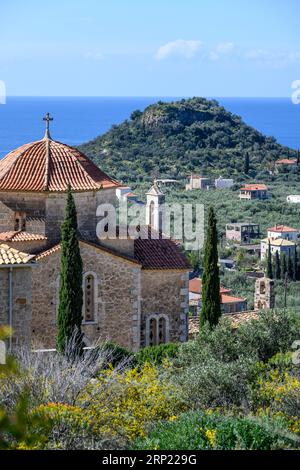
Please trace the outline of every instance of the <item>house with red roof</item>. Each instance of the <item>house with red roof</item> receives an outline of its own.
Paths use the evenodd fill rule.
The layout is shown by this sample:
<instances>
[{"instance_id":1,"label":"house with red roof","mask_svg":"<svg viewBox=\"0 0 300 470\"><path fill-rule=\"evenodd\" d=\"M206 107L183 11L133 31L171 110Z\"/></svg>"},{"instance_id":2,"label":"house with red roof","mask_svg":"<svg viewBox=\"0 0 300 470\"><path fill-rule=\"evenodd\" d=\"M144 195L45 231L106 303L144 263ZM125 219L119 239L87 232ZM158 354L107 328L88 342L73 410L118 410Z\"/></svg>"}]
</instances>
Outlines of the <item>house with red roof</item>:
<instances>
[{"instance_id":1,"label":"house with red roof","mask_svg":"<svg viewBox=\"0 0 300 470\"><path fill-rule=\"evenodd\" d=\"M247 299L240 297L234 296L231 289L221 286L220 288L221 306L222 312L225 314L240 312L243 312L247 310ZM199 278L195 278L189 281L189 302L190 310L195 314L193 315L198 315L201 310L202 306L202 280Z\"/></svg>"},{"instance_id":2,"label":"house with red roof","mask_svg":"<svg viewBox=\"0 0 300 470\"><path fill-rule=\"evenodd\" d=\"M59 303L61 246L60 241L60 229L64 218L68 185L71 187L77 211L78 235L83 267L83 283L82 328L86 346L109 340L135 351L143 347L169 342L182 342L188 340L188 284L190 267L178 243L162 234L162 208L166 198L155 183L147 194L145 226L140 227L141 236L132 239L126 231L125 236L115 235L102 238L97 236L98 219L97 208L102 204L117 206L116 190L121 187L120 183L106 174L80 151L52 138L49 129L49 123L52 119L47 114L45 136L40 140L25 144L10 153L0 161L0 296L0 325L10 325L13 330L12 347L22 346L44 348L55 348L57 331L57 316ZM133 197L128 190L127 197Z\"/></svg>"},{"instance_id":3,"label":"house with red roof","mask_svg":"<svg viewBox=\"0 0 300 470\"><path fill-rule=\"evenodd\" d=\"M287 240L296 242L298 238L300 233L299 230L285 225L277 224L276 225L272 227L267 229L267 237L273 239L279 238Z\"/></svg>"},{"instance_id":4,"label":"house with red roof","mask_svg":"<svg viewBox=\"0 0 300 470\"><path fill-rule=\"evenodd\" d=\"M246 184L242 187L240 189L239 198L242 200L250 200L257 199L262 200L267 199L268 195L267 193L268 191L268 187L264 184L252 183L254 184Z\"/></svg>"}]
</instances>

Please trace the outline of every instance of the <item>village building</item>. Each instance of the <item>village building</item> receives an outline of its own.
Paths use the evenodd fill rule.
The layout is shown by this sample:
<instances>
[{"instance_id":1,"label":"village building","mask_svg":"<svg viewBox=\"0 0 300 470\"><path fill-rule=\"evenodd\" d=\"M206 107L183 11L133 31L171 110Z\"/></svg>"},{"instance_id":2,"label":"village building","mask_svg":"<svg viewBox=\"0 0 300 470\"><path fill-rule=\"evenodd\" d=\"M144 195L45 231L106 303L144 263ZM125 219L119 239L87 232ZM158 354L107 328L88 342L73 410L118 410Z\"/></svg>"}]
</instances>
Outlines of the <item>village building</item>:
<instances>
[{"instance_id":1,"label":"village building","mask_svg":"<svg viewBox=\"0 0 300 470\"><path fill-rule=\"evenodd\" d=\"M234 330L238 328L247 322L259 319L261 310L267 310L275 308L275 294L274 281L265 277L255 279L254 306L254 310L248 311L247 310L238 312L228 312L225 318L229 321L232 328ZM189 326L189 336L192 340L199 332L199 328L200 324L199 319L200 310L198 308L195 315L190 317ZM199 283L194 283L196 284L191 286L192 290L197 289L199 292Z\"/></svg>"},{"instance_id":2,"label":"village building","mask_svg":"<svg viewBox=\"0 0 300 470\"><path fill-rule=\"evenodd\" d=\"M268 197L267 190L268 192L268 187L264 184L245 184L240 190L239 198L242 200L249 200L258 199L263 200L267 198Z\"/></svg>"},{"instance_id":3,"label":"village building","mask_svg":"<svg viewBox=\"0 0 300 470\"><path fill-rule=\"evenodd\" d=\"M299 204L300 202L300 195L288 195L286 199L288 203L294 203Z\"/></svg>"},{"instance_id":4,"label":"village building","mask_svg":"<svg viewBox=\"0 0 300 470\"><path fill-rule=\"evenodd\" d=\"M232 290L222 286L220 287L221 307L222 314L226 314L238 312L242 312L247 310L247 301L245 298L239 297L232 295ZM199 316L202 306L202 280L199 278L195 278L189 281L189 302L190 310L194 316Z\"/></svg>"},{"instance_id":5,"label":"village building","mask_svg":"<svg viewBox=\"0 0 300 470\"><path fill-rule=\"evenodd\" d=\"M292 159L284 158L275 161L275 168L277 171L281 168L288 168L293 167L298 164L298 160L296 159Z\"/></svg>"},{"instance_id":6,"label":"village building","mask_svg":"<svg viewBox=\"0 0 300 470\"><path fill-rule=\"evenodd\" d=\"M116 191L121 185L101 170L79 150L52 139L49 130L50 118L47 114L45 136L41 140L26 144L11 152L0 161L0 325L10 325L14 329L13 346L18 345L37 348L55 348L56 342L61 257L60 228L64 218L68 184L71 186L77 211L79 244L83 263L83 293L82 326L85 344L89 346L101 341L109 340L135 351L145 346L175 341L186 342L188 335L188 279L190 267L177 242L161 236L160 230L163 214L159 209L164 202L164 196L155 183L147 195L147 219L141 231L149 237L135 239L117 236L111 239L97 239L96 232L98 220L96 213L97 208L101 203L117 205Z\"/></svg>"},{"instance_id":7,"label":"village building","mask_svg":"<svg viewBox=\"0 0 300 470\"><path fill-rule=\"evenodd\" d=\"M218 189L225 189L230 188L234 185L234 181L233 179L223 178L220 176L219 178L215 179L215 188Z\"/></svg>"},{"instance_id":8,"label":"village building","mask_svg":"<svg viewBox=\"0 0 300 470\"><path fill-rule=\"evenodd\" d=\"M210 189L209 188L211 185L211 181L209 178L201 176L202 175L192 174L191 173L189 180L189 182L190 183L186 184L186 190L206 189Z\"/></svg>"},{"instance_id":9,"label":"village building","mask_svg":"<svg viewBox=\"0 0 300 470\"><path fill-rule=\"evenodd\" d=\"M270 243L271 254L272 256L276 254L277 251L279 255L280 256L284 254L288 257L289 256L294 257L295 254L296 244L292 241L282 238L266 238L261 240L261 260L262 260L266 259L268 254L269 245Z\"/></svg>"},{"instance_id":10,"label":"village building","mask_svg":"<svg viewBox=\"0 0 300 470\"><path fill-rule=\"evenodd\" d=\"M276 225L272 227L267 229L267 237L270 238L277 239L275 238L280 238L293 241L296 242L299 236L299 230L283 225L276 224Z\"/></svg>"},{"instance_id":11,"label":"village building","mask_svg":"<svg viewBox=\"0 0 300 470\"><path fill-rule=\"evenodd\" d=\"M132 202L138 204L144 204L140 201L139 200L138 195L137 195L132 191L131 187L127 186L121 186L117 188L116 189L116 195L118 200L124 202Z\"/></svg>"},{"instance_id":12,"label":"village building","mask_svg":"<svg viewBox=\"0 0 300 470\"><path fill-rule=\"evenodd\" d=\"M251 243L256 240L260 239L260 228L259 224L252 223L248 222L240 223L234 223L226 224L226 239L232 241L237 242L243 244L247 244Z\"/></svg>"}]
</instances>

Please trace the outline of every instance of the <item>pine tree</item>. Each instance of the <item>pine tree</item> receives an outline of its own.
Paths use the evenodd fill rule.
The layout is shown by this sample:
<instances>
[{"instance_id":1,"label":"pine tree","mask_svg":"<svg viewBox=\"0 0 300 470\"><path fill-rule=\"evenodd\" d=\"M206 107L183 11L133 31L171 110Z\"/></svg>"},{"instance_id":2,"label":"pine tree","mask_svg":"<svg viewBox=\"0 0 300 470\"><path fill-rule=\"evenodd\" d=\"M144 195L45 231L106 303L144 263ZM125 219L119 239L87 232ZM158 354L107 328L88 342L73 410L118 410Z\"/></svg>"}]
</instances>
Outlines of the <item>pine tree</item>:
<instances>
[{"instance_id":1,"label":"pine tree","mask_svg":"<svg viewBox=\"0 0 300 470\"><path fill-rule=\"evenodd\" d=\"M216 219L214 209L210 207L208 215L208 227L204 252L204 270L202 280L202 308L200 320L201 325L202 325L208 322L211 327L215 326L218 322L221 315L220 288L219 271L218 263L217 236Z\"/></svg>"},{"instance_id":2,"label":"pine tree","mask_svg":"<svg viewBox=\"0 0 300 470\"><path fill-rule=\"evenodd\" d=\"M285 276L287 272L287 266L286 255L284 252L281 257L281 279L284 280L285 280Z\"/></svg>"},{"instance_id":3,"label":"pine tree","mask_svg":"<svg viewBox=\"0 0 300 470\"><path fill-rule=\"evenodd\" d=\"M272 279L273 279L273 271L272 260L271 247L270 240L268 244L267 262L267 270L266 274L267 278Z\"/></svg>"},{"instance_id":4,"label":"pine tree","mask_svg":"<svg viewBox=\"0 0 300 470\"><path fill-rule=\"evenodd\" d=\"M280 259L278 251L276 251L275 256L275 265L274 269L275 279L280 280L281 278L281 272Z\"/></svg>"},{"instance_id":5,"label":"pine tree","mask_svg":"<svg viewBox=\"0 0 300 470\"><path fill-rule=\"evenodd\" d=\"M249 161L249 154L247 151L245 155L244 166L244 172L247 176L249 172L250 159Z\"/></svg>"},{"instance_id":6,"label":"pine tree","mask_svg":"<svg viewBox=\"0 0 300 470\"><path fill-rule=\"evenodd\" d=\"M60 283L59 299L58 320L57 347L58 351L65 352L66 347L71 340L75 347L73 353L81 353L83 345L83 336L81 332L83 298L82 283L82 271L83 269L82 262L77 234L77 215L74 200L69 186L67 196L67 201L64 221L61 228L61 260Z\"/></svg>"}]
</instances>

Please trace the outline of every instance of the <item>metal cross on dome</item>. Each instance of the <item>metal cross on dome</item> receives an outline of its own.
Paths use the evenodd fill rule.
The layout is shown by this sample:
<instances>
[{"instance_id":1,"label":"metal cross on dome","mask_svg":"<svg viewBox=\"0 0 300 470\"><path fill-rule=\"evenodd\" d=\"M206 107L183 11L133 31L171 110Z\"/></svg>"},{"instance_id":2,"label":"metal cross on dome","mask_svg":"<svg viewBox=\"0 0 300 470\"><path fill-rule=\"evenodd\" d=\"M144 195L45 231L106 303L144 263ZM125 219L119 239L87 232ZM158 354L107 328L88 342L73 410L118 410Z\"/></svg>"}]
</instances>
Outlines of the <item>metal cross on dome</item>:
<instances>
[{"instance_id":1,"label":"metal cross on dome","mask_svg":"<svg viewBox=\"0 0 300 470\"><path fill-rule=\"evenodd\" d=\"M46 137L50 138L49 125L50 121L53 121L53 119L50 115L50 113L47 113L45 117L43 117L43 121L46 121L46 128L45 137Z\"/></svg>"}]
</instances>

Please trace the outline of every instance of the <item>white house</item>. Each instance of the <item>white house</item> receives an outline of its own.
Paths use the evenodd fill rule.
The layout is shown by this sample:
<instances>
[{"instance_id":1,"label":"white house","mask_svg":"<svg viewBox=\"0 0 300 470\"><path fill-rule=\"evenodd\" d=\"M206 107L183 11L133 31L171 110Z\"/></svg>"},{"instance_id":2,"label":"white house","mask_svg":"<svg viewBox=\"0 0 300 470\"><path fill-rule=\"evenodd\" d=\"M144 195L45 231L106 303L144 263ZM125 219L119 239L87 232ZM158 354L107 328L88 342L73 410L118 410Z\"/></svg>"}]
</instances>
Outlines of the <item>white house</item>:
<instances>
[{"instance_id":1,"label":"white house","mask_svg":"<svg viewBox=\"0 0 300 470\"><path fill-rule=\"evenodd\" d=\"M286 200L288 201L286 202L293 203L300 203L300 195L289 195Z\"/></svg>"},{"instance_id":2,"label":"white house","mask_svg":"<svg viewBox=\"0 0 300 470\"><path fill-rule=\"evenodd\" d=\"M281 254L286 254L286 256L289 256L289 254L294 257L296 244L292 241L287 240L282 238L276 238L274 239L270 238L266 238L262 240L261 241L261 260L264 260L267 256L269 244L270 242L271 254L274 256L277 251L280 257Z\"/></svg>"},{"instance_id":3,"label":"white house","mask_svg":"<svg viewBox=\"0 0 300 470\"><path fill-rule=\"evenodd\" d=\"M211 185L211 181L209 178L199 175L195 174L191 174L189 179L189 183L186 184L186 190L203 189L209 189L210 185Z\"/></svg>"},{"instance_id":4,"label":"white house","mask_svg":"<svg viewBox=\"0 0 300 470\"><path fill-rule=\"evenodd\" d=\"M275 239L280 238L296 242L298 238L299 234L299 230L284 225L280 225L276 224L276 225L272 227L267 229L267 237L270 238Z\"/></svg>"},{"instance_id":5,"label":"white house","mask_svg":"<svg viewBox=\"0 0 300 470\"><path fill-rule=\"evenodd\" d=\"M227 179L223 178L220 176L219 178L215 179L215 188L220 189L224 189L232 187L234 184L234 180L232 179Z\"/></svg>"}]
</instances>

